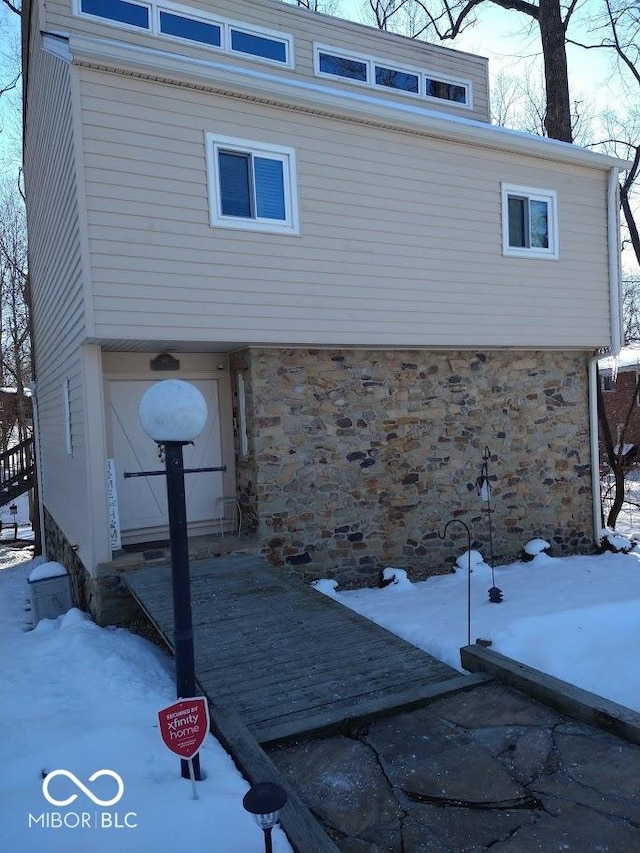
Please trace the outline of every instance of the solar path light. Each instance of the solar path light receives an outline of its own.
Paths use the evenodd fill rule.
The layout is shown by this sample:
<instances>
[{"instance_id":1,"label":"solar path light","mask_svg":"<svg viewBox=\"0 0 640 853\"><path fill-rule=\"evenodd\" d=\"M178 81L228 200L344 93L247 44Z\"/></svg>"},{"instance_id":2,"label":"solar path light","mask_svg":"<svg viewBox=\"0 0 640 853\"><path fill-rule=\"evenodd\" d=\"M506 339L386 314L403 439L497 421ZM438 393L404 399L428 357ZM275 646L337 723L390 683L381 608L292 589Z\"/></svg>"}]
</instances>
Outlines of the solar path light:
<instances>
[{"instance_id":1,"label":"solar path light","mask_svg":"<svg viewBox=\"0 0 640 853\"><path fill-rule=\"evenodd\" d=\"M278 823L280 812L287 800L287 795L283 788L274 782L261 782L252 786L243 799L243 806L245 810L253 815L255 821L264 833L265 853L273 853L271 833L274 826Z\"/></svg>"}]
</instances>

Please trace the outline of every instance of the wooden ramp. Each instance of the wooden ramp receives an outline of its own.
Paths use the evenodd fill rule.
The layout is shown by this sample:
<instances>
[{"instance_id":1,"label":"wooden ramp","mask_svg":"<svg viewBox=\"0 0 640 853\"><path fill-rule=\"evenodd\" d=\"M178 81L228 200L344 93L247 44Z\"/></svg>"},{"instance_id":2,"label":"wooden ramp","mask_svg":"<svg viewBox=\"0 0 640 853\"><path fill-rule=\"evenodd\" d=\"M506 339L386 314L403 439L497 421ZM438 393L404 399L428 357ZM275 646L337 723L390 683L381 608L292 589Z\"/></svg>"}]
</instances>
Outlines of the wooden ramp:
<instances>
[{"instance_id":1,"label":"wooden ramp","mask_svg":"<svg viewBox=\"0 0 640 853\"><path fill-rule=\"evenodd\" d=\"M478 684L478 676L464 675L276 568L254 555L238 554L191 562L192 606L196 677L202 691L212 702L231 709L260 744L320 730L347 721L415 706L435 696ZM126 573L121 577L169 645L173 648L173 618L170 566L154 566Z\"/></svg>"}]
</instances>

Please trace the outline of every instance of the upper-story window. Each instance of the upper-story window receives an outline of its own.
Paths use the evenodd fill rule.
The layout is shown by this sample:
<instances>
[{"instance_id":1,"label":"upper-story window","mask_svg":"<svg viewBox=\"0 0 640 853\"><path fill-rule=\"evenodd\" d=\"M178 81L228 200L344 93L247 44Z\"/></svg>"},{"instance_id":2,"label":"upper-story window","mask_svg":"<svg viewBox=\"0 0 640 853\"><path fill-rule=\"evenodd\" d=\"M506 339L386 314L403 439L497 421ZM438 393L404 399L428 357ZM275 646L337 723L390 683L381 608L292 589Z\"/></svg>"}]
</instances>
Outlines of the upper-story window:
<instances>
[{"instance_id":1,"label":"upper-story window","mask_svg":"<svg viewBox=\"0 0 640 853\"><path fill-rule=\"evenodd\" d=\"M472 106L472 81L454 78L444 75L437 75L430 71L399 67L393 64L367 56L353 54L331 47L315 44L315 69L317 75L338 78L370 86L391 89L431 100L438 100L469 108Z\"/></svg>"},{"instance_id":2,"label":"upper-story window","mask_svg":"<svg viewBox=\"0 0 640 853\"><path fill-rule=\"evenodd\" d=\"M503 254L533 258L558 259L559 255L557 201L557 194L553 191L503 184L502 189L503 248Z\"/></svg>"},{"instance_id":3,"label":"upper-story window","mask_svg":"<svg viewBox=\"0 0 640 853\"><path fill-rule=\"evenodd\" d=\"M128 0L80 0L80 11L85 14L100 17L114 22L146 29L150 28L150 6L146 4L135 3Z\"/></svg>"},{"instance_id":4,"label":"upper-story window","mask_svg":"<svg viewBox=\"0 0 640 853\"><path fill-rule=\"evenodd\" d=\"M207 146L211 218L211 224L215 226L298 234L296 174L295 153L293 149L269 144L208 134Z\"/></svg>"},{"instance_id":5,"label":"upper-story window","mask_svg":"<svg viewBox=\"0 0 640 853\"><path fill-rule=\"evenodd\" d=\"M165 0L151 0L145 3L128 0L75 0L76 14L92 16L116 25L135 27L163 37L187 41L233 54L238 54L287 67L293 67L293 38L289 35L228 20L201 10L197 10Z\"/></svg>"},{"instance_id":6,"label":"upper-story window","mask_svg":"<svg viewBox=\"0 0 640 853\"><path fill-rule=\"evenodd\" d=\"M222 47L222 25L204 21L160 9L159 14L159 30L161 34L171 36L217 47Z\"/></svg>"}]
</instances>

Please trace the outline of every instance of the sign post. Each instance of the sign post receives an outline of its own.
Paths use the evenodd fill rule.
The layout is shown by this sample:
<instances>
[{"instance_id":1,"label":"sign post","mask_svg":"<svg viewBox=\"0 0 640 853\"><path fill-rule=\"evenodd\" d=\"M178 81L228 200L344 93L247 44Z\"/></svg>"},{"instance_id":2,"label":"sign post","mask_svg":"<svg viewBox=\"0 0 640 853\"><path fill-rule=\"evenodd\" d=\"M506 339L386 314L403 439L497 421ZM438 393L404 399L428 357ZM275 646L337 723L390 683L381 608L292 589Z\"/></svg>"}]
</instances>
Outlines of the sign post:
<instances>
[{"instance_id":1,"label":"sign post","mask_svg":"<svg viewBox=\"0 0 640 853\"><path fill-rule=\"evenodd\" d=\"M210 725L208 702L205 697L194 697L180 700L158 712L159 727L161 736L167 748L188 763L189 775L192 785L193 799L198 799L193 761L201 747L209 731Z\"/></svg>"}]
</instances>

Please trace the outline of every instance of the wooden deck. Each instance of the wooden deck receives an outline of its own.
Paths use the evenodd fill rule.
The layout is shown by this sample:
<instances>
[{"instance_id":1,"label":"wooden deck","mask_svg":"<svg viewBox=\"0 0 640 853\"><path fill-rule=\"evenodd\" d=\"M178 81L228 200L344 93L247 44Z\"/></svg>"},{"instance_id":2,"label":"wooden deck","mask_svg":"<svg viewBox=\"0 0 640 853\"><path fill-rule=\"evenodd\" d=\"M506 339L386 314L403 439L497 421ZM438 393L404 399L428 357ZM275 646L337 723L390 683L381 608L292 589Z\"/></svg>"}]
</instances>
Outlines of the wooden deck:
<instances>
[{"instance_id":1,"label":"wooden deck","mask_svg":"<svg viewBox=\"0 0 640 853\"><path fill-rule=\"evenodd\" d=\"M365 718L418 705L432 697L478 684L479 676L463 675L373 623L253 555L239 554L191 562L192 605L196 677L201 689L211 702L232 710L257 741L264 744L330 727L348 720ZM169 645L173 647L173 614L169 566L155 566L124 573L122 578Z\"/></svg>"}]
</instances>

